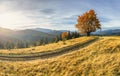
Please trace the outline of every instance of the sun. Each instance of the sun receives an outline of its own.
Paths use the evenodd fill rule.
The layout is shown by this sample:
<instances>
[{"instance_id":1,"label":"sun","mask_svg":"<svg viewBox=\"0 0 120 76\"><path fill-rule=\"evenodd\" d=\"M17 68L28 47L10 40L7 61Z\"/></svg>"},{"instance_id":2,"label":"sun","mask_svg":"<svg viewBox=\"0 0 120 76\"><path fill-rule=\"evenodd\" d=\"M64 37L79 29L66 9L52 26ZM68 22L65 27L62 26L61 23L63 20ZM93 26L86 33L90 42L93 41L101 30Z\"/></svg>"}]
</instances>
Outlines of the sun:
<instances>
[{"instance_id":1,"label":"sun","mask_svg":"<svg viewBox=\"0 0 120 76\"><path fill-rule=\"evenodd\" d=\"M31 20L24 15L24 14L17 12L6 12L1 14L0 15L0 26L3 27L12 28L16 28L18 26L28 24L30 21Z\"/></svg>"}]
</instances>

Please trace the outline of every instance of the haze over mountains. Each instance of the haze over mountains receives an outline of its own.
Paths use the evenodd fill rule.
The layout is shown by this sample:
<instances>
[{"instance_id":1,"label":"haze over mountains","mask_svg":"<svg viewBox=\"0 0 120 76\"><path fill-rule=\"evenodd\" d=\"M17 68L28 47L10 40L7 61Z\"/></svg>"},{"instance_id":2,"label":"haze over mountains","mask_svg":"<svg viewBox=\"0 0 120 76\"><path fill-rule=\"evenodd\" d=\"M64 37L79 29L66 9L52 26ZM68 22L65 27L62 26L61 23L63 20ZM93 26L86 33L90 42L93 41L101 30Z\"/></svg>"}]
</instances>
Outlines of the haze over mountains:
<instances>
[{"instance_id":1,"label":"haze over mountains","mask_svg":"<svg viewBox=\"0 0 120 76\"><path fill-rule=\"evenodd\" d=\"M15 30L17 31L13 30L12 30L4 28L0 28L0 41L10 41L8 40L15 41L19 40L28 41L34 41L46 38L49 40L53 39L54 38L58 35L59 35L63 32L68 30L55 30L40 28L27 29L23 30ZM98 31L93 34L109 35L120 35L120 29L112 29L110 30L105 30L100 32Z\"/></svg>"},{"instance_id":2,"label":"haze over mountains","mask_svg":"<svg viewBox=\"0 0 120 76\"><path fill-rule=\"evenodd\" d=\"M8 40L15 41L19 40L30 41L34 41L46 38L49 40L50 40L57 36L58 35L59 35L63 32L61 31L57 31L48 29L44 29L40 28L32 29L18 30L17 31L4 28L0 28L0 41L10 41Z\"/></svg>"},{"instance_id":3,"label":"haze over mountains","mask_svg":"<svg viewBox=\"0 0 120 76\"><path fill-rule=\"evenodd\" d=\"M99 33L99 35L112 36L120 36L120 29L108 29L110 30L105 30L99 31L92 33L96 35L97 34L98 35Z\"/></svg>"}]
</instances>

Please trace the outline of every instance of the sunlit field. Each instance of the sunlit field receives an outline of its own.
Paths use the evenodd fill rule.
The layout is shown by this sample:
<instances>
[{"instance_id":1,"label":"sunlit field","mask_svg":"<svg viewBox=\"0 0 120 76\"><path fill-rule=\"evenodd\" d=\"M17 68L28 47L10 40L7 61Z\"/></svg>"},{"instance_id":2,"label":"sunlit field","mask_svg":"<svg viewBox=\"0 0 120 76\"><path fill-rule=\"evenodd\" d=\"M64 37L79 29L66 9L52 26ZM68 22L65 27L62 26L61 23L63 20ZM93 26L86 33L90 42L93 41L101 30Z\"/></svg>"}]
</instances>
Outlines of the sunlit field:
<instances>
[{"instance_id":1,"label":"sunlit field","mask_svg":"<svg viewBox=\"0 0 120 76\"><path fill-rule=\"evenodd\" d=\"M21 61L16 62L0 61L0 76L119 76L120 74L120 37L118 36L114 37L100 37L100 39L93 43L88 46L85 47L70 53L64 54L60 56L42 60L43 59L29 61L19 62ZM66 47L68 43L67 42L70 44L72 40L66 41L67 44L66 45ZM79 39L73 39L76 41L81 40L81 38L77 38ZM89 39L89 37L85 37L85 39ZM56 45L56 47L58 43L55 43L54 46ZM50 45L52 46L54 44L49 44L50 47ZM62 42L58 42L61 43L62 45ZM45 47L48 46L47 44ZM41 47L43 47L42 45ZM38 48L37 46L36 48Z\"/></svg>"},{"instance_id":2,"label":"sunlit field","mask_svg":"<svg viewBox=\"0 0 120 76\"><path fill-rule=\"evenodd\" d=\"M120 0L0 0L0 76L120 76L120 14Z\"/></svg>"},{"instance_id":3,"label":"sunlit field","mask_svg":"<svg viewBox=\"0 0 120 76\"><path fill-rule=\"evenodd\" d=\"M88 41L89 40L91 40L97 37L81 37L79 38L67 40L65 41L65 45L63 41L61 41L57 43L53 43L40 46L28 48L18 49L4 50L0 50L0 54L16 54L21 55L19 54L23 55L21 54L27 54L32 53L30 54L34 53L43 52L54 51L58 49L73 45L78 43L82 43L81 44Z\"/></svg>"}]
</instances>

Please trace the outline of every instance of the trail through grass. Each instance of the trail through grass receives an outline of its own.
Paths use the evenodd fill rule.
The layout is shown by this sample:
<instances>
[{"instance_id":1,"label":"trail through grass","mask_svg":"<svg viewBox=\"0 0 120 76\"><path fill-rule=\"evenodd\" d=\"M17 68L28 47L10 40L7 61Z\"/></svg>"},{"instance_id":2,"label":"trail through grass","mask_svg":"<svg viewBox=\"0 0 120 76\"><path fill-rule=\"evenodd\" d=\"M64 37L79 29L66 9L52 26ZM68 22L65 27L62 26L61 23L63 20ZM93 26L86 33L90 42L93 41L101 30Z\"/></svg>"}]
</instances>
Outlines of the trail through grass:
<instances>
[{"instance_id":1,"label":"trail through grass","mask_svg":"<svg viewBox=\"0 0 120 76\"><path fill-rule=\"evenodd\" d=\"M87 40L88 41L81 42L73 45L58 49L54 51L47 52L41 53L42 52L38 53L31 54L23 55L25 54L21 55L18 55L14 54L16 55L12 54L13 55L9 54L4 54L0 55L0 60L16 61L25 61L37 59L44 59L53 57L68 53L73 51L77 51L75 50L85 47L90 44L98 40L100 38L95 37L95 38Z\"/></svg>"},{"instance_id":2,"label":"trail through grass","mask_svg":"<svg viewBox=\"0 0 120 76\"><path fill-rule=\"evenodd\" d=\"M4 54L8 55L7 54L13 55L17 54L15 55L21 55L25 54L23 55L27 54L40 53L49 52L54 51L58 49L64 48L65 47L74 45L78 43L82 43L81 44L87 41L96 38L94 37L79 37L81 38L77 38L65 41L66 44L63 44L63 41L61 41L57 43L53 43L45 45L34 47L28 48L18 49L4 50L0 50L0 54Z\"/></svg>"},{"instance_id":3,"label":"trail through grass","mask_svg":"<svg viewBox=\"0 0 120 76\"><path fill-rule=\"evenodd\" d=\"M117 37L102 37L104 38L100 40L93 43L92 44L81 49L75 50L77 51L72 52L56 57L51 58L49 59L28 61L27 62L25 61L14 62L0 61L0 76L43 76L47 75L52 76L120 76L120 38L119 36ZM100 44L100 48L99 46Z\"/></svg>"}]
</instances>

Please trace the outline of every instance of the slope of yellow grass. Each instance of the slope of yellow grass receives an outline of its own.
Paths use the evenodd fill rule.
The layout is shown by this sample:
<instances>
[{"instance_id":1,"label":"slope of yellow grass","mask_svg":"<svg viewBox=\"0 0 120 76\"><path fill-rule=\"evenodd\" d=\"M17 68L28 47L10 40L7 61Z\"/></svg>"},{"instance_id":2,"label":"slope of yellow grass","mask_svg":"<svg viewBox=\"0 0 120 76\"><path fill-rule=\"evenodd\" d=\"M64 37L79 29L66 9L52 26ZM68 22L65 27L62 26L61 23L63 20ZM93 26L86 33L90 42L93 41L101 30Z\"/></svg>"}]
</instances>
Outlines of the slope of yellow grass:
<instances>
[{"instance_id":1,"label":"slope of yellow grass","mask_svg":"<svg viewBox=\"0 0 120 76\"><path fill-rule=\"evenodd\" d=\"M0 76L120 76L120 37L102 37L104 38L84 48L80 49L75 52L71 52L71 53L54 58L50 59L42 60L38 60L26 62L6 62L0 61Z\"/></svg>"},{"instance_id":2,"label":"slope of yellow grass","mask_svg":"<svg viewBox=\"0 0 120 76\"><path fill-rule=\"evenodd\" d=\"M75 45L73 44L81 43L81 44L85 42L86 41L94 39L96 37L81 37L79 38L68 40L65 42L67 44L63 44L63 42L61 41L57 43L53 43L41 46L34 47L28 48L18 49L4 50L0 50L0 54L24 54L33 53L42 52L51 51L62 48L68 46Z\"/></svg>"}]
</instances>

